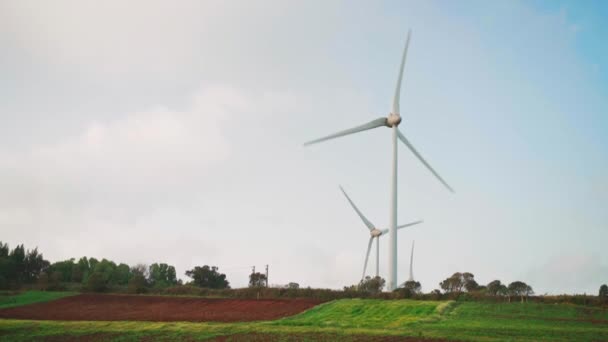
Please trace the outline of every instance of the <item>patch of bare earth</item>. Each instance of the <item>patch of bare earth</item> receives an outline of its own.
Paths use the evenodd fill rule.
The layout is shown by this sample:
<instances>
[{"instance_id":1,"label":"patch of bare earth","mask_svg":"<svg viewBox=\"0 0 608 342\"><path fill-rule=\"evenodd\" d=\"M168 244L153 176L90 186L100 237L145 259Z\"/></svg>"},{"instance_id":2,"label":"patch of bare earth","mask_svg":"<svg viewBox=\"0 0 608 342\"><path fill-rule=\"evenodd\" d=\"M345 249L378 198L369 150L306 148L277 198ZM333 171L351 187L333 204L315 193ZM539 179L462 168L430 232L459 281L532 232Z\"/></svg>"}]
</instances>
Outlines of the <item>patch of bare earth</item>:
<instances>
[{"instance_id":1,"label":"patch of bare earth","mask_svg":"<svg viewBox=\"0 0 608 342\"><path fill-rule=\"evenodd\" d=\"M157 321L162 322L179 321L202 322L208 321L219 322L237 322L267 320L272 320L294 315L321 303L319 300L307 299L262 299L258 300L242 299L217 299L182 297L157 296L117 295L83 294L63 298L53 301L5 309L0 310L0 318L39 320L88 321Z\"/></svg>"}]
</instances>

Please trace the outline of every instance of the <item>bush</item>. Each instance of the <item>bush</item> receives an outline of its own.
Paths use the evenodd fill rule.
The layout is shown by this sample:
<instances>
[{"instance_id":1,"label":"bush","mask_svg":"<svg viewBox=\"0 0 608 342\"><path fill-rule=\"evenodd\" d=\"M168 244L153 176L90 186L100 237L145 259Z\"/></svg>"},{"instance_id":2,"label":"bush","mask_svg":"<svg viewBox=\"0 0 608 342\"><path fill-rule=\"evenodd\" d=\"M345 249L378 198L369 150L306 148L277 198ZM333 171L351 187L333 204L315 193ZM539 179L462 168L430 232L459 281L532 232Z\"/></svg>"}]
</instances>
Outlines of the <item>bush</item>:
<instances>
[{"instance_id":1,"label":"bush","mask_svg":"<svg viewBox=\"0 0 608 342\"><path fill-rule=\"evenodd\" d=\"M412 298L415 294L411 289L403 287L399 288L398 288L393 291L393 295L395 296L395 299L407 299Z\"/></svg>"}]
</instances>

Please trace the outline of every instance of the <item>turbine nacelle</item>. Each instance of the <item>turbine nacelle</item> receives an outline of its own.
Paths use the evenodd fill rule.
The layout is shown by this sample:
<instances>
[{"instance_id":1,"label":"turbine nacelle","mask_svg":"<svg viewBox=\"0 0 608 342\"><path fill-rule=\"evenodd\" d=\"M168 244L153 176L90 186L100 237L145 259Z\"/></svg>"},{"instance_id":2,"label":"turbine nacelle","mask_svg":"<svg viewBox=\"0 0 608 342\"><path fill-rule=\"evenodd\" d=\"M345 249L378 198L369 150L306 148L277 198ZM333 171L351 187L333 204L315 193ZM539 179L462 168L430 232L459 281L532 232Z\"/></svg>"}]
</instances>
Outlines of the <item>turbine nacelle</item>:
<instances>
[{"instance_id":1,"label":"turbine nacelle","mask_svg":"<svg viewBox=\"0 0 608 342\"><path fill-rule=\"evenodd\" d=\"M375 228L370 231L370 234L372 238L381 236L383 233L384 232L376 228Z\"/></svg>"},{"instance_id":2,"label":"turbine nacelle","mask_svg":"<svg viewBox=\"0 0 608 342\"><path fill-rule=\"evenodd\" d=\"M398 114L392 113L387 117L386 122L386 126L390 128L391 127L398 126L401 122L402 119L400 115Z\"/></svg>"}]
</instances>

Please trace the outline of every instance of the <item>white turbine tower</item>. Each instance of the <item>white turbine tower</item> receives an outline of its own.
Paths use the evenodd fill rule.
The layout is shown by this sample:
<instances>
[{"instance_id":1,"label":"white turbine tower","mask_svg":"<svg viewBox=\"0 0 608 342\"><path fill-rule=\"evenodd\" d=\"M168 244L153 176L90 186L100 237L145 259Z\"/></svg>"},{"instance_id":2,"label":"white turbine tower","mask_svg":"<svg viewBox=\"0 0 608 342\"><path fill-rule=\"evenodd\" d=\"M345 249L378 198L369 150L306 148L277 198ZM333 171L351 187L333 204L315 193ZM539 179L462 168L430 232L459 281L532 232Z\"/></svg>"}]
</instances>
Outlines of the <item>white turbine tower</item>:
<instances>
[{"instance_id":1,"label":"white turbine tower","mask_svg":"<svg viewBox=\"0 0 608 342\"><path fill-rule=\"evenodd\" d=\"M350 198L342 187L340 185L340 189L352 207L361 219L365 225L369 230L370 236L366 253L363 270L362 279L364 279L366 272L369 256L372 245L373 239L376 239L376 277L380 276L379 275L379 238L387 233L390 230L386 229L380 230L370 221L364 215L358 208ZM402 225L397 227L397 229L400 229L412 226L424 222L421 220Z\"/></svg>"},{"instance_id":2,"label":"white turbine tower","mask_svg":"<svg viewBox=\"0 0 608 342\"><path fill-rule=\"evenodd\" d=\"M427 162L418 152L405 136L398 130L398 126L401 122L400 109L399 110L400 91L403 73L411 32L409 30L401 62L391 111L387 117L381 117L359 126L335 133L325 137L307 142L305 146L336 138L384 126L392 129L392 160L391 173L390 192L389 241L389 265L388 290L391 291L397 288L397 141L401 140L429 171L449 190L453 192L451 188Z\"/></svg>"}]
</instances>

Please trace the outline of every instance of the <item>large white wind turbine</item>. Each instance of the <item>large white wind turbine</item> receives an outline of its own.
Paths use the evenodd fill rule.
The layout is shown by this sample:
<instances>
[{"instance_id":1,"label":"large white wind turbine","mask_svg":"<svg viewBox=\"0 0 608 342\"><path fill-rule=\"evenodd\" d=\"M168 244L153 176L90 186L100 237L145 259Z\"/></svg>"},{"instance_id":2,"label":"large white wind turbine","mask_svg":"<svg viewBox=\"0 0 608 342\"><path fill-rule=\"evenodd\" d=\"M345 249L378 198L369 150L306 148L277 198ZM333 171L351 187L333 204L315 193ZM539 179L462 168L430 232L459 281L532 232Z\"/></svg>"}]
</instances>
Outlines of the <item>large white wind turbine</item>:
<instances>
[{"instance_id":1,"label":"large white wind turbine","mask_svg":"<svg viewBox=\"0 0 608 342\"><path fill-rule=\"evenodd\" d=\"M435 177L449 190L453 192L453 190L426 161L418 152L405 136L398 130L398 126L401 122L399 103L400 99L400 91L404 67L411 34L409 30L401 62L391 111L387 117L378 118L367 123L353 128L338 132L322 138L310 141L304 144L305 146L340 137L384 126L392 129L392 158L390 190L391 194L390 198L389 237L390 241L389 246L389 265L388 290L391 291L397 287L397 141L399 140L409 148L410 150Z\"/></svg>"},{"instance_id":2,"label":"large white wind turbine","mask_svg":"<svg viewBox=\"0 0 608 342\"><path fill-rule=\"evenodd\" d=\"M370 221L366 217L358 208L350 198L342 187L341 185L340 189L352 207L361 219L365 225L369 230L370 236L366 253L363 270L362 279L364 279L366 272L369 256L372 245L373 239L376 239L376 277L380 276L379 275L379 238L384 235L390 230L384 229L380 230ZM412 226L423 222L422 220L418 220L404 225L397 226L397 229L400 229Z\"/></svg>"}]
</instances>

